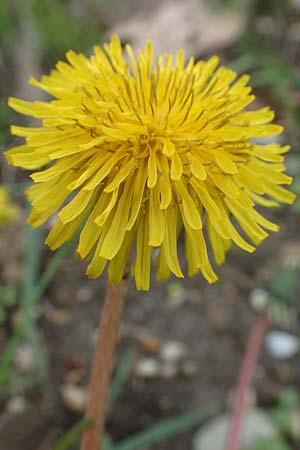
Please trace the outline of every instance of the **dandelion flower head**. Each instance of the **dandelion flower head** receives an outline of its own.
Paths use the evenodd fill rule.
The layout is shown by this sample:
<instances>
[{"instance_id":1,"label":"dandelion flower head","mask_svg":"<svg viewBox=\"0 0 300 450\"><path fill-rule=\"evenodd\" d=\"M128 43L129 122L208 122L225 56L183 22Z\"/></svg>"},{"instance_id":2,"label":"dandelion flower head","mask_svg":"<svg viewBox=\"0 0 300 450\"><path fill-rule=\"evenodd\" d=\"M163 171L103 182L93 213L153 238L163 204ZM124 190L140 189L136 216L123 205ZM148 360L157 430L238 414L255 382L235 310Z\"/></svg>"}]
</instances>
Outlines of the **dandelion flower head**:
<instances>
[{"instance_id":1,"label":"dandelion flower head","mask_svg":"<svg viewBox=\"0 0 300 450\"><path fill-rule=\"evenodd\" d=\"M244 108L253 101L247 75L239 77L232 70L219 65L217 56L204 61L185 60L183 51L179 51L176 57L165 53L153 61L151 42L135 56L128 44L123 51L118 37L114 36L110 42L94 49L94 55L89 58L69 50L66 55L67 62L58 62L54 70L39 81L31 78L30 83L54 97L51 101L28 102L10 97L9 105L18 112L41 119L41 127L32 128L12 126L12 134L26 138L25 144L5 152L12 165L37 170L31 176L34 183L26 192L33 207L28 222L36 228L56 212L58 217L45 242L53 249L57 249L81 228L77 251L81 259L89 259L87 275L98 278L108 264L109 282L118 283L122 278L126 262L133 257L132 272L138 289L149 290L152 250L156 249L157 279L167 279L171 273L183 278L177 250L179 236L184 235L185 256L190 277L200 271L210 283L218 280L208 256L208 246L218 266L224 262L226 252L233 243L249 253L271 232L279 229L256 210L256 204L272 207L281 202L292 203L294 196L281 186L292 181L284 172L283 155L290 147L276 144L258 145L253 139L282 133L282 126L271 123L275 115L268 107L249 111Z\"/></svg>"},{"instance_id":2,"label":"dandelion flower head","mask_svg":"<svg viewBox=\"0 0 300 450\"><path fill-rule=\"evenodd\" d=\"M10 224L12 223L17 219L18 213L17 207L10 202L9 196L7 190L2 186L0 186L0 224L1 226Z\"/></svg>"}]
</instances>

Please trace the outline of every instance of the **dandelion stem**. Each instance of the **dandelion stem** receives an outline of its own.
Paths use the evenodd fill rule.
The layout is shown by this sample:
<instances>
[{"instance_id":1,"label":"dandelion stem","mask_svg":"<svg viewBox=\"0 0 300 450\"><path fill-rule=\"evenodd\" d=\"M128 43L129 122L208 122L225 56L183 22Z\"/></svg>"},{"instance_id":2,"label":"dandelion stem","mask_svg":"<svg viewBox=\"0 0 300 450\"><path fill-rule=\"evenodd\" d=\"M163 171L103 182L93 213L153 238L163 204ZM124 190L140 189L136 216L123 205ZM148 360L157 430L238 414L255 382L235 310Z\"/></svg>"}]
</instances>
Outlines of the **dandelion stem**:
<instances>
[{"instance_id":1,"label":"dandelion stem","mask_svg":"<svg viewBox=\"0 0 300 450\"><path fill-rule=\"evenodd\" d=\"M92 424L84 434L81 445L81 450L101 450L106 415L109 387L115 349L117 340L118 328L120 320L124 297L123 292L123 285L109 285L107 287L105 299L99 328L90 381L89 392L89 397L85 417L92 420Z\"/></svg>"},{"instance_id":2,"label":"dandelion stem","mask_svg":"<svg viewBox=\"0 0 300 450\"><path fill-rule=\"evenodd\" d=\"M265 333L268 326L268 316L263 314L258 316L249 337L242 365L240 371L238 385L233 406L232 419L228 439L226 445L226 450L239 450L241 441L243 422L247 406L247 400L249 391L252 381L257 361Z\"/></svg>"}]
</instances>

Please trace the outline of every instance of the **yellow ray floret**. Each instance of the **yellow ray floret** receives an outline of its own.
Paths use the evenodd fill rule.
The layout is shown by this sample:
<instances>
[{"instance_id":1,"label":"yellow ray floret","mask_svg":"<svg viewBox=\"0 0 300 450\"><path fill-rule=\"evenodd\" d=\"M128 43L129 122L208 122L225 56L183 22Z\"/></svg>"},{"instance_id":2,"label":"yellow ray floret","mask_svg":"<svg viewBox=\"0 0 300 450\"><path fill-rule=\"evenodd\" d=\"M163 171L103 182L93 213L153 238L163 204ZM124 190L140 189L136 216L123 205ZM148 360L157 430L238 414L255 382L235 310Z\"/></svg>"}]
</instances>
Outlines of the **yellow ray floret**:
<instances>
[{"instance_id":1,"label":"yellow ray floret","mask_svg":"<svg viewBox=\"0 0 300 450\"><path fill-rule=\"evenodd\" d=\"M217 264L222 264L232 242L250 253L271 232L279 228L256 211L255 205L276 206L279 202L292 203L295 196L280 185L291 184L291 178L286 175L283 154L290 149L277 144L257 145L254 138L272 136L282 132L282 126L271 123L275 114L267 108L252 111L244 110L254 100L246 74L238 79L232 70L218 66L218 58L214 56L207 61L195 62L193 58L185 63L182 50L174 58L170 55L159 56L154 64L151 43L135 57L129 44L122 50L118 37L114 36L109 44L94 49L94 55L89 58L71 51L66 54L67 62L59 62L51 73L38 81L31 79L31 83L54 97L50 102L31 102L10 98L9 105L18 112L41 119L41 128L12 127L12 134L26 138L26 143L5 153L10 164L29 169L39 169L31 176L35 184L26 192L33 208L28 222L38 227L57 211L58 218L46 241L52 249L58 248L81 228L77 253L83 259L91 259L86 274L97 278L108 265L109 282L118 283L122 278L126 263L130 261L137 288L149 290L152 250L158 249L156 261L158 279L167 278L171 273L183 278L177 251L178 238L182 233L185 238L185 251L189 276L201 272L210 283L217 279L209 260L207 248L209 244Z\"/></svg>"},{"instance_id":2,"label":"yellow ray floret","mask_svg":"<svg viewBox=\"0 0 300 450\"><path fill-rule=\"evenodd\" d=\"M15 205L11 203L7 190L4 187L0 186L0 226L7 225L8 225L16 221L17 218L19 213L18 209Z\"/></svg>"}]
</instances>

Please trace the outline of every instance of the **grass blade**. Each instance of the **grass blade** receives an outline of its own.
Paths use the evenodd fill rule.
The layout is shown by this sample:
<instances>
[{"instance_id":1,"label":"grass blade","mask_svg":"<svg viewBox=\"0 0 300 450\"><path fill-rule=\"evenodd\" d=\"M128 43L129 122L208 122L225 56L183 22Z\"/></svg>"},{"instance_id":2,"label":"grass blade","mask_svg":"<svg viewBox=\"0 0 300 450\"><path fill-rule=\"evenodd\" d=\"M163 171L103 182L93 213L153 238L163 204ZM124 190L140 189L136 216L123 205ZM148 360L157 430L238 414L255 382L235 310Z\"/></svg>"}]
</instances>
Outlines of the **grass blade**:
<instances>
[{"instance_id":1,"label":"grass blade","mask_svg":"<svg viewBox=\"0 0 300 450\"><path fill-rule=\"evenodd\" d=\"M22 299L20 303L20 322L13 335L9 341L1 358L0 369L0 382L2 383L10 379L11 365L16 350L20 342L22 337L26 336L32 347L39 375L43 374L45 369L44 360L44 355L35 322L37 314L36 310L36 306L32 300L32 296L38 275L39 259L40 247L41 249L42 234L40 230L35 231L30 226L26 226L24 230L23 239L23 253L24 269L23 284Z\"/></svg>"},{"instance_id":2,"label":"grass blade","mask_svg":"<svg viewBox=\"0 0 300 450\"><path fill-rule=\"evenodd\" d=\"M130 347L125 350L117 367L116 372L111 384L109 400L109 409L115 401L119 395L123 387L130 375L131 370L136 351L134 347Z\"/></svg>"},{"instance_id":3,"label":"grass blade","mask_svg":"<svg viewBox=\"0 0 300 450\"><path fill-rule=\"evenodd\" d=\"M33 302L37 303L42 296L46 290L49 284L60 267L65 257L74 244L73 240L66 243L58 250L56 252L52 258L47 268L40 278L37 284L33 293Z\"/></svg>"},{"instance_id":4,"label":"grass blade","mask_svg":"<svg viewBox=\"0 0 300 450\"><path fill-rule=\"evenodd\" d=\"M65 450L78 439L85 430L90 426L92 422L91 419L84 419L70 429L59 441L56 445L53 450Z\"/></svg>"},{"instance_id":5,"label":"grass blade","mask_svg":"<svg viewBox=\"0 0 300 450\"><path fill-rule=\"evenodd\" d=\"M38 378L42 379L45 375L47 370L46 355L45 350L40 337L36 321L38 315L36 302L34 302L33 295L39 274L40 253L42 245L42 240L43 238L41 229L35 230L26 224L23 237L23 257L24 265L23 294L20 309L21 318L24 318L22 334L26 337L32 349L35 366L37 370Z\"/></svg>"},{"instance_id":6,"label":"grass blade","mask_svg":"<svg viewBox=\"0 0 300 450\"><path fill-rule=\"evenodd\" d=\"M146 447L154 444L174 435L202 422L217 412L217 407L214 405L210 405L196 410L164 421L157 425L153 426L134 435L113 446L113 450L140 450Z\"/></svg>"},{"instance_id":7,"label":"grass blade","mask_svg":"<svg viewBox=\"0 0 300 450\"><path fill-rule=\"evenodd\" d=\"M26 303L25 311L21 310L21 317L20 322L13 335L7 345L1 357L0 368L0 383L5 382L10 376L10 366L16 350L21 340L28 329L32 319L32 309L37 303L46 290L49 284L60 267L66 255L69 251L73 244L73 240L63 245L55 254L52 258L47 268L40 278L35 287L31 292L31 297L26 301L30 303L30 308ZM29 279L32 279L32 269L28 269L27 282L28 284L26 288L28 296L29 286Z\"/></svg>"}]
</instances>

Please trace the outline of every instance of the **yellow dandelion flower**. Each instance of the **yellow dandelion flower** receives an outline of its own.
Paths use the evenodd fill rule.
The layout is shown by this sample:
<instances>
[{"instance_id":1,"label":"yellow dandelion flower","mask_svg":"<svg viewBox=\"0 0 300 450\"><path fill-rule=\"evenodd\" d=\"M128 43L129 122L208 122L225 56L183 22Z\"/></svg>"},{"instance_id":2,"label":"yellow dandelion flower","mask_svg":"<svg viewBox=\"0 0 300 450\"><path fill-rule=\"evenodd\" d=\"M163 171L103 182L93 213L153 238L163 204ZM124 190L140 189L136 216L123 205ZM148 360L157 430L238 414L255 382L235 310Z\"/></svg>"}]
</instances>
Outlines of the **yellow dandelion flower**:
<instances>
[{"instance_id":1,"label":"yellow dandelion flower","mask_svg":"<svg viewBox=\"0 0 300 450\"><path fill-rule=\"evenodd\" d=\"M12 223L17 219L18 213L17 207L10 202L9 196L7 190L3 187L0 186L0 225L7 225Z\"/></svg>"},{"instance_id":2,"label":"yellow dandelion flower","mask_svg":"<svg viewBox=\"0 0 300 450\"><path fill-rule=\"evenodd\" d=\"M268 108L251 111L244 110L254 100L246 75L237 79L234 71L219 65L217 56L196 63L192 57L186 64L183 51L179 51L175 59L169 53L159 56L154 65L151 42L135 57L130 46L126 46L124 55L118 38L114 36L109 44L94 48L94 55L89 58L69 50L66 55L67 62L59 62L49 76L43 76L41 82L31 79L31 84L49 93L54 99L48 102L28 102L10 97L9 105L20 113L43 119L41 128L12 127L11 134L26 137L26 143L5 153L10 163L28 169L44 169L31 175L34 185L26 192L33 207L28 222L36 228L58 210L58 219L45 241L52 249L56 249L73 236L82 224L77 252L81 259L91 259L86 273L91 277L99 277L107 264L110 283L119 283L131 252L134 256L132 271L138 289L149 290L151 258L154 248L158 249L156 260L158 279L166 279L172 273L183 278L177 251L178 238L183 233L189 276L201 272L210 283L217 279L209 260L207 246L209 242L217 265L221 264L232 242L251 253L270 231L277 231L278 227L265 218L255 209L255 205L275 206L280 202L292 203L294 196L280 185L291 183L291 178L284 174L283 154L290 149L275 144L257 145L253 138L273 136L282 132L282 127L271 123L275 114Z\"/></svg>"}]
</instances>

